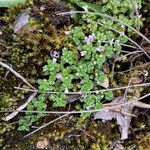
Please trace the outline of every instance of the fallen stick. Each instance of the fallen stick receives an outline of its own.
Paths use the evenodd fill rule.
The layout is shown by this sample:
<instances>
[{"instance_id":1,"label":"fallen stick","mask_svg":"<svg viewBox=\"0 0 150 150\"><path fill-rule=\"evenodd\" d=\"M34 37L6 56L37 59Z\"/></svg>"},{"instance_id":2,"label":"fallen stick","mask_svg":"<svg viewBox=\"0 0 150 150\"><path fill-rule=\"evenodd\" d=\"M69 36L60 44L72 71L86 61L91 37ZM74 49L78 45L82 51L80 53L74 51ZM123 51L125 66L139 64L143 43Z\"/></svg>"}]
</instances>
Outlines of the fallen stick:
<instances>
[{"instance_id":1,"label":"fallen stick","mask_svg":"<svg viewBox=\"0 0 150 150\"><path fill-rule=\"evenodd\" d=\"M20 106L13 112L4 118L5 121L8 121L13 118L22 110L29 104L27 103L30 103L35 96L36 96L38 92L33 92L35 93L31 94L27 101L22 105Z\"/></svg>"},{"instance_id":2,"label":"fallen stick","mask_svg":"<svg viewBox=\"0 0 150 150\"><path fill-rule=\"evenodd\" d=\"M69 113L68 113L66 114L65 114L47 123L38 128L32 132L24 136L23 138L25 138L35 133L40 130L53 123L57 121L58 120L59 120L64 117L69 115Z\"/></svg>"},{"instance_id":3,"label":"fallen stick","mask_svg":"<svg viewBox=\"0 0 150 150\"><path fill-rule=\"evenodd\" d=\"M119 104L118 103L116 104L115 102L115 105L109 104L111 103L104 104L104 108L89 110L73 111L42 111L38 110L34 111L22 110L20 111L16 110L16 111L20 112L24 112L37 113L53 114L74 114L89 113L93 113L104 110L111 110L122 107L123 106L128 105L132 105L130 104L137 106L135 105L136 103L137 102L145 98L150 96L150 93L147 94L137 99L130 101ZM1 112L0 110L0 113L11 112L15 110L2 110Z\"/></svg>"},{"instance_id":4,"label":"fallen stick","mask_svg":"<svg viewBox=\"0 0 150 150\"><path fill-rule=\"evenodd\" d=\"M30 87L35 90L38 90L33 86L22 76L12 68L6 64L0 61L0 65L5 68L12 72L15 76L19 78Z\"/></svg>"},{"instance_id":5,"label":"fallen stick","mask_svg":"<svg viewBox=\"0 0 150 150\"><path fill-rule=\"evenodd\" d=\"M94 93L99 94L97 93L109 91L121 90L129 88L141 87L146 86L150 86L150 82L148 82L146 83L136 84L132 85L119 87L107 89L103 89L94 91L88 91L87 93L93 94ZM64 94L68 95L80 95L84 94L80 91L76 91L78 92L70 92ZM22 90L31 91L32 92L37 91L39 93L41 92L36 90L23 88L18 87L14 87L15 89ZM41 93L50 94L56 94L63 93L65 92L58 92L50 91L46 91L48 92L43 92Z\"/></svg>"}]
</instances>

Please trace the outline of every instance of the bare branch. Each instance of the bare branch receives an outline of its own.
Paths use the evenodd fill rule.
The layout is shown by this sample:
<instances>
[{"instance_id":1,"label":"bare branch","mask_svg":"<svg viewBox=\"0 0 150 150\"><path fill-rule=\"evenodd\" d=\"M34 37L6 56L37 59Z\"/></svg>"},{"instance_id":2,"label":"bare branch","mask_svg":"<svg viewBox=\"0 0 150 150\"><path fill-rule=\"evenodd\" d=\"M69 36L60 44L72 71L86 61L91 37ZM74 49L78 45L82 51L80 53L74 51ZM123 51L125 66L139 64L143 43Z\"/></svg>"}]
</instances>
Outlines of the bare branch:
<instances>
[{"instance_id":1,"label":"bare branch","mask_svg":"<svg viewBox=\"0 0 150 150\"><path fill-rule=\"evenodd\" d=\"M92 110L88 110L76 111L37 111L39 110L35 111L29 111L23 110L17 112L23 112L38 113L53 114L73 114L88 113L92 113L104 110L112 110L126 105L130 105L133 104L133 105L137 102L145 98L150 96L150 93L147 94L141 97L131 101L126 102L119 104L115 104L112 106L113 105L109 103L105 104L104 103L104 108ZM4 111L0 111L2 113L7 112L11 112L15 110L2 110Z\"/></svg>"},{"instance_id":2,"label":"bare branch","mask_svg":"<svg viewBox=\"0 0 150 150\"><path fill-rule=\"evenodd\" d=\"M133 102L134 106L141 108L143 108L150 109L150 104L148 104L141 102L137 101L139 102Z\"/></svg>"},{"instance_id":3,"label":"bare branch","mask_svg":"<svg viewBox=\"0 0 150 150\"><path fill-rule=\"evenodd\" d=\"M30 87L35 90L38 90L33 86L21 75L12 68L6 64L0 61L0 65L5 68L12 72L15 76L19 78Z\"/></svg>"},{"instance_id":4,"label":"bare branch","mask_svg":"<svg viewBox=\"0 0 150 150\"><path fill-rule=\"evenodd\" d=\"M90 94L94 93L98 93L97 94L101 92L112 91L124 89L128 88L137 87L150 86L150 82L146 83L138 84L136 84L128 86L116 87L117 88L103 89L95 91L90 91L86 93L92 93ZM84 94L80 91L76 91L78 92L69 92L64 94L71 95L73 94L74 95L77 94L75 95L80 95ZM43 93L52 94L57 94L62 93L64 92L58 92L49 91L45 92L41 92ZM18 87L13 87L16 89L23 90L32 91L37 91L35 90L31 89L27 89ZM38 91L36 92L40 93L40 91Z\"/></svg>"},{"instance_id":5,"label":"bare branch","mask_svg":"<svg viewBox=\"0 0 150 150\"><path fill-rule=\"evenodd\" d=\"M85 11L68 11L70 12L64 12L56 14L59 15L74 14L82 14L86 13L89 14L93 14L105 17L117 22L119 22L121 24L126 26L134 31L142 37L144 38L142 39L145 39L149 44L150 42L150 40L137 30L131 26L124 22L118 19L113 17L106 14L93 12Z\"/></svg>"},{"instance_id":6,"label":"bare branch","mask_svg":"<svg viewBox=\"0 0 150 150\"><path fill-rule=\"evenodd\" d=\"M24 136L23 138L26 138L35 133L49 125L59 120L64 117L68 116L70 114L68 113L66 114L65 114L49 122L38 128L32 132Z\"/></svg>"},{"instance_id":7,"label":"bare branch","mask_svg":"<svg viewBox=\"0 0 150 150\"><path fill-rule=\"evenodd\" d=\"M22 105L20 106L13 112L7 116L5 117L5 121L8 121L13 118L22 110L28 105L28 102L29 104L32 100L37 94L37 92L33 92L35 93L31 94L27 101Z\"/></svg>"}]
</instances>

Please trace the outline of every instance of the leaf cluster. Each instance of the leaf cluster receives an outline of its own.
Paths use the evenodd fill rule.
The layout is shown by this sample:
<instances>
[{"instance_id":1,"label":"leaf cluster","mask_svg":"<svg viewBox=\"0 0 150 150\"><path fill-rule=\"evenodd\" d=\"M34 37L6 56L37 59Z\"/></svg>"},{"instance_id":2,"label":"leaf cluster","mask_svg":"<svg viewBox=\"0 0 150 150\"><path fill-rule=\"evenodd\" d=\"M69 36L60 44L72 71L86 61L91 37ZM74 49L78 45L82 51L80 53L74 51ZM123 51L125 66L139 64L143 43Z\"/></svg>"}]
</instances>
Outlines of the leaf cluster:
<instances>
[{"instance_id":1,"label":"leaf cluster","mask_svg":"<svg viewBox=\"0 0 150 150\"><path fill-rule=\"evenodd\" d=\"M19 126L18 130L24 131L28 131L30 130L30 126L34 123L38 121L40 118L45 116L45 114L44 113L40 113L34 114L30 112L26 112L25 116L20 117L19 122ZM47 108L47 104L45 102L45 97L44 95L40 95L40 96L37 97L39 98L34 99L32 102L27 105L27 110L30 111L37 111L35 110L41 111L45 111Z\"/></svg>"},{"instance_id":2,"label":"leaf cluster","mask_svg":"<svg viewBox=\"0 0 150 150\"><path fill-rule=\"evenodd\" d=\"M88 91L98 91L102 89L102 84L108 79L108 75L103 71L103 65L116 56L120 54L122 48L121 44L125 44L128 40L123 35L119 34L114 31L109 29L108 27L114 28L119 32L129 32L124 25L117 23L110 19L95 15L86 13L88 14L82 14L80 19L78 20L78 24L71 29L68 39L71 44L75 48L68 48L67 46L62 49L60 57L56 59L49 59L43 69L47 78L38 81L39 85L39 89L42 94L42 98L36 100L29 104L28 109L31 110L35 109L42 110L46 109L45 99L49 99L53 107L65 107L68 102L68 92L79 92L83 93L79 99L82 105L81 110L100 109L104 100L108 100L109 101L113 99L113 93L112 91L93 93L92 94ZM130 14L133 10L128 0L123 0L123 2L116 0L112 0L111 2L107 0L103 0L99 11L107 13L118 18L123 21L130 25L134 25L135 19L136 17L133 15L129 17L125 17L126 13ZM42 114L34 115L28 114L23 119L21 118L19 123L21 130L28 130L31 124L39 119L39 115L42 117L44 115ZM90 10L96 11L98 12L97 8L94 10L94 5L89 5L89 3L84 3L81 1L75 1L80 7L87 5ZM48 94L48 92L58 92L58 94ZM140 1L138 1L138 5L140 6ZM47 93L44 97L43 93Z\"/></svg>"}]
</instances>

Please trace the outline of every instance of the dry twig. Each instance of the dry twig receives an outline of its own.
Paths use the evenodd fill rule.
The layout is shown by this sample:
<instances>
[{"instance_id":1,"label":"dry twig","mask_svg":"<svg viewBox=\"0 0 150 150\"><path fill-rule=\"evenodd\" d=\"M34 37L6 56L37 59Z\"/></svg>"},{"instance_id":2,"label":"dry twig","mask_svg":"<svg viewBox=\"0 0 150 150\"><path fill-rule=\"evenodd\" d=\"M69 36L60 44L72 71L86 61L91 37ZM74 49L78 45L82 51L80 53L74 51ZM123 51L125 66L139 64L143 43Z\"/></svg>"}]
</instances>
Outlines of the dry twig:
<instances>
[{"instance_id":1,"label":"dry twig","mask_svg":"<svg viewBox=\"0 0 150 150\"><path fill-rule=\"evenodd\" d=\"M104 110L111 110L122 107L123 106L132 104L135 105L135 103L145 98L150 96L150 93L147 94L141 97L131 101L126 102L119 104L118 103L113 105L109 103L105 104L104 103L104 108L92 110L88 110L76 111L37 111L39 110L35 111L29 111L25 110L17 111L19 112L23 112L38 113L53 114L73 114L88 113L93 113ZM15 110L2 110L4 111L0 111L0 113L8 112L12 112Z\"/></svg>"},{"instance_id":2,"label":"dry twig","mask_svg":"<svg viewBox=\"0 0 150 150\"><path fill-rule=\"evenodd\" d=\"M37 93L38 90L33 86L21 75L12 68L6 64L0 61L0 65L5 68L9 70L11 72L17 77L19 78L26 84L31 88L35 91L34 92L23 105L19 106L16 110L9 115L5 117L5 120L8 121L14 117L19 113L19 111L23 110L27 105L27 104L31 102L33 98L37 95L38 91Z\"/></svg>"},{"instance_id":3,"label":"dry twig","mask_svg":"<svg viewBox=\"0 0 150 150\"><path fill-rule=\"evenodd\" d=\"M23 138L26 138L35 133L49 125L59 120L64 117L68 116L70 114L68 113L66 114L65 114L47 123L38 128L32 132L24 136Z\"/></svg>"},{"instance_id":4,"label":"dry twig","mask_svg":"<svg viewBox=\"0 0 150 150\"><path fill-rule=\"evenodd\" d=\"M13 112L7 116L5 118L6 121L8 121L14 117L22 110L29 104L27 103L30 103L37 94L37 92L33 92L35 93L31 94L27 101L22 105L20 106Z\"/></svg>"},{"instance_id":5,"label":"dry twig","mask_svg":"<svg viewBox=\"0 0 150 150\"><path fill-rule=\"evenodd\" d=\"M12 68L6 64L0 61L0 65L5 68L12 72L15 76L19 78L26 84L30 87L35 90L38 90L28 82L22 75L17 72Z\"/></svg>"},{"instance_id":6,"label":"dry twig","mask_svg":"<svg viewBox=\"0 0 150 150\"><path fill-rule=\"evenodd\" d=\"M97 94L101 92L112 91L119 90L123 89L121 90L128 88L137 87L150 86L150 82L146 83L138 84L136 84L128 86L116 87L117 88L104 89L93 91L86 92L91 94L96 93ZM80 91L76 91L78 92L69 92L64 94L71 95L73 94L74 95L80 95L84 94ZM21 90L34 91L32 92L37 91L32 89L28 89L17 87L13 87L16 89ZM48 94L58 94L62 92L58 92L48 91L43 93ZM40 93L40 91L38 91L36 92Z\"/></svg>"}]
</instances>

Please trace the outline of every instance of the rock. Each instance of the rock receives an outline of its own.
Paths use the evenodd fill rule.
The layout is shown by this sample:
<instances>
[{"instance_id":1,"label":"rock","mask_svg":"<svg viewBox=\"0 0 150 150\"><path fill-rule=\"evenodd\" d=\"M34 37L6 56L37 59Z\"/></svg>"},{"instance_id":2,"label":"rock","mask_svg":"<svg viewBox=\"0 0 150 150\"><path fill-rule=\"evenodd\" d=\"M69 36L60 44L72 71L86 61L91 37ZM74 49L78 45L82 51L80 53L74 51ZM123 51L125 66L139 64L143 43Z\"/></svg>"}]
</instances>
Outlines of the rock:
<instances>
[{"instance_id":1,"label":"rock","mask_svg":"<svg viewBox=\"0 0 150 150\"><path fill-rule=\"evenodd\" d=\"M49 143L48 138L44 138L43 140L37 142L36 147L39 149L44 149L48 147Z\"/></svg>"}]
</instances>

